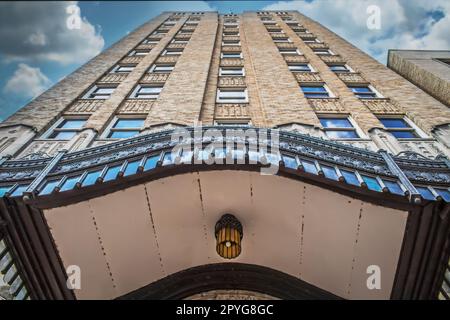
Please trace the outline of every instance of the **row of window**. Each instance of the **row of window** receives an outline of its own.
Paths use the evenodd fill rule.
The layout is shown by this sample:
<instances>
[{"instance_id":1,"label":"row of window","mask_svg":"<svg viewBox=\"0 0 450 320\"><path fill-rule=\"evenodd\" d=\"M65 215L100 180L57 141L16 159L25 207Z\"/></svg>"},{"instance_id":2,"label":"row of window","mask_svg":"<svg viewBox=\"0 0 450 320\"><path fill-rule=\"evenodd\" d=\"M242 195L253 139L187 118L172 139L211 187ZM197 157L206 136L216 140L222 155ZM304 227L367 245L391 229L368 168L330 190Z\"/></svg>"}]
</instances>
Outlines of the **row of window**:
<instances>
[{"instance_id":1,"label":"row of window","mask_svg":"<svg viewBox=\"0 0 450 320\"><path fill-rule=\"evenodd\" d=\"M244 103L248 102L248 94L246 88L218 88L216 96L216 102L221 103ZM235 38L239 37L239 26L238 19L234 19L231 21L228 19L224 21L223 30L223 35L225 36L228 34L232 33ZM219 67L219 76L234 76L241 77L245 76L245 71L243 67ZM231 52L221 52L221 58L243 58L242 50ZM229 46L241 47L240 39L228 39L224 38L222 42L222 47Z\"/></svg>"}]
</instances>

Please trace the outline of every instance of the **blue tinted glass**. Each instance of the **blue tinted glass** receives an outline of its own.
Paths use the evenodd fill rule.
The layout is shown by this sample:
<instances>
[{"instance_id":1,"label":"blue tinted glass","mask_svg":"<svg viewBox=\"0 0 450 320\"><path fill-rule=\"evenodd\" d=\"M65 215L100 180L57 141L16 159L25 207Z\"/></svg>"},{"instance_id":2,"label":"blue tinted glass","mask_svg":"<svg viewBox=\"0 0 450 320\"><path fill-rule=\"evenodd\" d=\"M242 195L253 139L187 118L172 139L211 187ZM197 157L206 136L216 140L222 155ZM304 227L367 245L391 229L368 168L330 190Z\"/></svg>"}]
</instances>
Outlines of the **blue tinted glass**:
<instances>
[{"instance_id":1,"label":"blue tinted glass","mask_svg":"<svg viewBox=\"0 0 450 320\"><path fill-rule=\"evenodd\" d=\"M323 126L327 128L353 128L353 127L349 120L344 118L320 118L320 122L322 125Z\"/></svg>"},{"instance_id":2,"label":"blue tinted glass","mask_svg":"<svg viewBox=\"0 0 450 320\"><path fill-rule=\"evenodd\" d=\"M417 191L419 192L424 199L429 200L435 200L435 198L431 191L428 188L424 187L418 187L416 186Z\"/></svg>"},{"instance_id":3,"label":"blue tinted glass","mask_svg":"<svg viewBox=\"0 0 450 320\"><path fill-rule=\"evenodd\" d=\"M53 139L64 140L70 140L74 135L75 137L76 132L72 131L63 131L59 132L55 132L49 137Z\"/></svg>"},{"instance_id":4,"label":"blue tinted glass","mask_svg":"<svg viewBox=\"0 0 450 320\"><path fill-rule=\"evenodd\" d=\"M400 186L397 182L387 180L383 180L383 182L387 188L388 188L391 193L400 195L404 195L404 192Z\"/></svg>"},{"instance_id":5,"label":"blue tinted glass","mask_svg":"<svg viewBox=\"0 0 450 320\"><path fill-rule=\"evenodd\" d=\"M138 161L129 162L125 170L124 175L125 176L131 175L136 173L140 162L142 161L140 160L136 160Z\"/></svg>"},{"instance_id":6,"label":"blue tinted glass","mask_svg":"<svg viewBox=\"0 0 450 320\"><path fill-rule=\"evenodd\" d=\"M61 192L73 189L73 188L78 180L79 180L80 176L74 176L76 177L71 177L66 180L63 184L60 190L60 192Z\"/></svg>"},{"instance_id":7,"label":"blue tinted glass","mask_svg":"<svg viewBox=\"0 0 450 320\"><path fill-rule=\"evenodd\" d=\"M434 188L434 189L446 202L450 202L450 192L448 190L444 189L442 189Z\"/></svg>"},{"instance_id":8,"label":"blue tinted glass","mask_svg":"<svg viewBox=\"0 0 450 320\"><path fill-rule=\"evenodd\" d=\"M317 175L318 173L317 169L314 163L309 161L301 161L302 164L304 168L305 172L312 173Z\"/></svg>"},{"instance_id":9,"label":"blue tinted glass","mask_svg":"<svg viewBox=\"0 0 450 320\"><path fill-rule=\"evenodd\" d=\"M348 71L348 69L344 66L340 65L336 65L334 66L330 66L330 69L333 71Z\"/></svg>"},{"instance_id":10,"label":"blue tinted glass","mask_svg":"<svg viewBox=\"0 0 450 320\"><path fill-rule=\"evenodd\" d=\"M146 171L155 168L158 160L159 160L160 156L159 154L148 158L144 166L144 171Z\"/></svg>"},{"instance_id":11,"label":"blue tinted glass","mask_svg":"<svg viewBox=\"0 0 450 320\"><path fill-rule=\"evenodd\" d=\"M331 179L337 181L338 179L337 173L336 172L334 168L332 167L321 165L321 168L326 178Z\"/></svg>"},{"instance_id":12,"label":"blue tinted glass","mask_svg":"<svg viewBox=\"0 0 450 320\"><path fill-rule=\"evenodd\" d=\"M10 190L12 186L3 186L1 187L0 188L0 197L4 196L4 194Z\"/></svg>"},{"instance_id":13,"label":"blue tinted glass","mask_svg":"<svg viewBox=\"0 0 450 320\"><path fill-rule=\"evenodd\" d=\"M356 93L370 93L373 91L368 87L351 87L351 90Z\"/></svg>"},{"instance_id":14,"label":"blue tinted glass","mask_svg":"<svg viewBox=\"0 0 450 320\"><path fill-rule=\"evenodd\" d=\"M82 128L86 121L87 120L64 120L58 127L58 128L71 129L78 129Z\"/></svg>"},{"instance_id":15,"label":"blue tinted glass","mask_svg":"<svg viewBox=\"0 0 450 320\"><path fill-rule=\"evenodd\" d=\"M322 86L301 86L302 91L305 93L325 93L327 92L325 88Z\"/></svg>"},{"instance_id":16,"label":"blue tinted glass","mask_svg":"<svg viewBox=\"0 0 450 320\"><path fill-rule=\"evenodd\" d=\"M89 186L95 184L97 179L100 175L101 174L101 170L97 170L99 171L90 172L88 173L82 183L82 186Z\"/></svg>"},{"instance_id":17,"label":"blue tinted glass","mask_svg":"<svg viewBox=\"0 0 450 320\"><path fill-rule=\"evenodd\" d=\"M309 93L305 93L305 97L308 98L325 98L329 97L329 94L328 93L316 94Z\"/></svg>"},{"instance_id":18,"label":"blue tinted glass","mask_svg":"<svg viewBox=\"0 0 450 320\"><path fill-rule=\"evenodd\" d=\"M107 171L104 178L104 181L108 181L116 179L121 166L113 166L115 167L110 167Z\"/></svg>"},{"instance_id":19,"label":"blue tinted glass","mask_svg":"<svg viewBox=\"0 0 450 320\"><path fill-rule=\"evenodd\" d=\"M354 173L346 170L341 170L341 173L342 175L345 179L346 183L358 186L360 186L360 182L359 181Z\"/></svg>"},{"instance_id":20,"label":"blue tinted glass","mask_svg":"<svg viewBox=\"0 0 450 320\"><path fill-rule=\"evenodd\" d=\"M19 186L15 189L11 195L13 197L21 196L26 189L27 189L28 185L21 185Z\"/></svg>"},{"instance_id":21,"label":"blue tinted glass","mask_svg":"<svg viewBox=\"0 0 450 320\"><path fill-rule=\"evenodd\" d=\"M378 182L376 178L371 177L362 175L362 177L364 181L367 185L368 189L379 192L383 191L382 190L382 189Z\"/></svg>"},{"instance_id":22,"label":"blue tinted glass","mask_svg":"<svg viewBox=\"0 0 450 320\"><path fill-rule=\"evenodd\" d=\"M118 139L129 138L135 136L139 134L139 131L112 131L109 136L109 138L114 138Z\"/></svg>"},{"instance_id":23,"label":"blue tinted glass","mask_svg":"<svg viewBox=\"0 0 450 320\"><path fill-rule=\"evenodd\" d=\"M164 154L163 161L163 165L167 165L172 164L173 160L172 154L171 152L167 152Z\"/></svg>"},{"instance_id":24,"label":"blue tinted glass","mask_svg":"<svg viewBox=\"0 0 450 320\"><path fill-rule=\"evenodd\" d=\"M45 185L43 189L40 191L39 195L46 195L52 193L55 187L59 184L60 180L51 180L53 181L48 181Z\"/></svg>"},{"instance_id":25,"label":"blue tinted glass","mask_svg":"<svg viewBox=\"0 0 450 320\"><path fill-rule=\"evenodd\" d=\"M344 139L355 138L359 138L357 134L354 130L344 131L339 131L327 130L326 133L327 136L334 139Z\"/></svg>"},{"instance_id":26,"label":"blue tinted glass","mask_svg":"<svg viewBox=\"0 0 450 320\"><path fill-rule=\"evenodd\" d=\"M400 138L417 138L417 137L413 132L409 131L389 131L395 136L393 137Z\"/></svg>"},{"instance_id":27,"label":"blue tinted glass","mask_svg":"<svg viewBox=\"0 0 450 320\"><path fill-rule=\"evenodd\" d=\"M283 155L283 159L284 163L287 168L296 169L297 169L297 165L298 166L295 158L289 156Z\"/></svg>"},{"instance_id":28,"label":"blue tinted glass","mask_svg":"<svg viewBox=\"0 0 450 320\"><path fill-rule=\"evenodd\" d=\"M118 119L114 126L114 128L140 128L143 126L145 119Z\"/></svg>"},{"instance_id":29,"label":"blue tinted glass","mask_svg":"<svg viewBox=\"0 0 450 320\"><path fill-rule=\"evenodd\" d=\"M410 128L410 126L403 120L405 119L397 119L383 118L379 118L380 122L387 128Z\"/></svg>"},{"instance_id":30,"label":"blue tinted glass","mask_svg":"<svg viewBox=\"0 0 450 320\"><path fill-rule=\"evenodd\" d=\"M224 148L216 148L215 151L215 157L218 158L225 158L226 156L226 149Z\"/></svg>"}]
</instances>

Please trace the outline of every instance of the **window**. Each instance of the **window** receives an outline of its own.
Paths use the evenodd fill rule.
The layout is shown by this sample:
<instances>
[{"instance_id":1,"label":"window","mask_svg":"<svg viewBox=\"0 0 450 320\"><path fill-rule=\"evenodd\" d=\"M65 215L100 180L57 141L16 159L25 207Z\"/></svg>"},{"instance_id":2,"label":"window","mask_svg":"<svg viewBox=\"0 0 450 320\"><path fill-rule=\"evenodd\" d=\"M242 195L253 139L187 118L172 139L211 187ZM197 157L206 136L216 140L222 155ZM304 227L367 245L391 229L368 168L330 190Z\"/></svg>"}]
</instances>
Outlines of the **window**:
<instances>
[{"instance_id":1,"label":"window","mask_svg":"<svg viewBox=\"0 0 450 320\"><path fill-rule=\"evenodd\" d=\"M331 97L330 91L327 89L325 85L301 85L300 87L306 98L327 98Z\"/></svg>"},{"instance_id":2,"label":"window","mask_svg":"<svg viewBox=\"0 0 450 320\"><path fill-rule=\"evenodd\" d=\"M351 122L348 118L337 118L319 117L320 122L324 129L326 134L329 138L336 139L355 139L359 138L355 128Z\"/></svg>"},{"instance_id":3,"label":"window","mask_svg":"<svg viewBox=\"0 0 450 320\"><path fill-rule=\"evenodd\" d=\"M239 28L239 25L236 23L232 23L234 24L224 24L224 29L229 28Z\"/></svg>"},{"instance_id":4,"label":"window","mask_svg":"<svg viewBox=\"0 0 450 320\"><path fill-rule=\"evenodd\" d=\"M354 94L359 98L367 99L374 98L378 98L382 96L372 87L370 86L365 85L367 86L351 86L349 87Z\"/></svg>"},{"instance_id":5,"label":"window","mask_svg":"<svg viewBox=\"0 0 450 320\"><path fill-rule=\"evenodd\" d=\"M413 127L411 122L404 118L393 118L389 117L387 118L379 118L380 121L384 126L394 137L402 139L403 138L420 138L416 131Z\"/></svg>"},{"instance_id":6,"label":"window","mask_svg":"<svg viewBox=\"0 0 450 320\"><path fill-rule=\"evenodd\" d=\"M167 49L163 51L162 56L175 55L181 55L183 51L183 49Z\"/></svg>"},{"instance_id":7,"label":"window","mask_svg":"<svg viewBox=\"0 0 450 320\"><path fill-rule=\"evenodd\" d=\"M147 55L150 51L151 50L134 50L129 53L129 56L143 56Z\"/></svg>"},{"instance_id":8,"label":"window","mask_svg":"<svg viewBox=\"0 0 450 320\"><path fill-rule=\"evenodd\" d=\"M187 44L188 42L188 40L182 39L174 39L170 42L172 43L183 44Z\"/></svg>"},{"instance_id":9,"label":"window","mask_svg":"<svg viewBox=\"0 0 450 320\"><path fill-rule=\"evenodd\" d=\"M135 65L117 65L109 72L112 73L128 73L132 72L135 67Z\"/></svg>"},{"instance_id":10,"label":"window","mask_svg":"<svg viewBox=\"0 0 450 320\"><path fill-rule=\"evenodd\" d=\"M145 39L143 42L143 44L158 44L159 42L159 40L151 39Z\"/></svg>"},{"instance_id":11,"label":"window","mask_svg":"<svg viewBox=\"0 0 450 320\"><path fill-rule=\"evenodd\" d=\"M219 70L219 75L222 76L243 76L245 75L244 68L240 67L221 67Z\"/></svg>"},{"instance_id":12,"label":"window","mask_svg":"<svg viewBox=\"0 0 450 320\"><path fill-rule=\"evenodd\" d=\"M48 139L69 140L75 136L80 129L82 129L86 122L86 119L65 119L63 118L58 121L54 127L49 130L46 134L42 137Z\"/></svg>"},{"instance_id":13,"label":"window","mask_svg":"<svg viewBox=\"0 0 450 320\"><path fill-rule=\"evenodd\" d=\"M347 65L330 65L329 67L331 71L336 72L353 72L353 70Z\"/></svg>"},{"instance_id":14,"label":"window","mask_svg":"<svg viewBox=\"0 0 450 320\"><path fill-rule=\"evenodd\" d=\"M174 64L154 64L149 70L150 73L170 73L174 68Z\"/></svg>"},{"instance_id":15,"label":"window","mask_svg":"<svg viewBox=\"0 0 450 320\"><path fill-rule=\"evenodd\" d=\"M162 90L163 86L147 85L138 85L133 91L130 97L130 98L141 99L157 99Z\"/></svg>"},{"instance_id":16,"label":"window","mask_svg":"<svg viewBox=\"0 0 450 320\"><path fill-rule=\"evenodd\" d=\"M297 49L283 48L279 48L280 53L283 55L301 55L300 51Z\"/></svg>"},{"instance_id":17,"label":"window","mask_svg":"<svg viewBox=\"0 0 450 320\"><path fill-rule=\"evenodd\" d=\"M222 46L240 46L240 41L238 40L223 40L222 42Z\"/></svg>"},{"instance_id":18,"label":"window","mask_svg":"<svg viewBox=\"0 0 450 320\"><path fill-rule=\"evenodd\" d=\"M267 21L263 21L263 24L267 26L268 25L277 25L275 21L269 20Z\"/></svg>"},{"instance_id":19,"label":"window","mask_svg":"<svg viewBox=\"0 0 450 320\"><path fill-rule=\"evenodd\" d=\"M145 118L120 118L113 120L113 126L110 127L106 136L107 138L118 139L129 138L138 135L140 131L144 124Z\"/></svg>"},{"instance_id":20,"label":"window","mask_svg":"<svg viewBox=\"0 0 450 320\"><path fill-rule=\"evenodd\" d=\"M163 23L163 27L171 27L175 25L175 22L168 20L170 21L167 21Z\"/></svg>"},{"instance_id":21,"label":"window","mask_svg":"<svg viewBox=\"0 0 450 320\"><path fill-rule=\"evenodd\" d=\"M221 57L224 58L242 58L242 53L240 52L222 52Z\"/></svg>"},{"instance_id":22,"label":"window","mask_svg":"<svg viewBox=\"0 0 450 320\"><path fill-rule=\"evenodd\" d=\"M237 31L224 31L223 34L225 36L239 36L239 32Z\"/></svg>"},{"instance_id":23,"label":"window","mask_svg":"<svg viewBox=\"0 0 450 320\"><path fill-rule=\"evenodd\" d=\"M245 89L218 89L217 94L217 102L224 103L244 103L248 102L247 90Z\"/></svg>"},{"instance_id":24,"label":"window","mask_svg":"<svg viewBox=\"0 0 450 320\"><path fill-rule=\"evenodd\" d=\"M321 41L314 37L315 38L302 38L302 41L305 43L321 43Z\"/></svg>"},{"instance_id":25,"label":"window","mask_svg":"<svg viewBox=\"0 0 450 320\"><path fill-rule=\"evenodd\" d=\"M156 30L150 35L162 35L167 33L169 31L165 30Z\"/></svg>"},{"instance_id":26,"label":"window","mask_svg":"<svg viewBox=\"0 0 450 320\"><path fill-rule=\"evenodd\" d=\"M318 55L334 55L334 54L331 50L327 49L312 49L314 50L312 51Z\"/></svg>"},{"instance_id":27,"label":"window","mask_svg":"<svg viewBox=\"0 0 450 320\"><path fill-rule=\"evenodd\" d=\"M288 67L291 72L313 72L314 70L312 68L309 64L289 64Z\"/></svg>"},{"instance_id":28,"label":"window","mask_svg":"<svg viewBox=\"0 0 450 320\"><path fill-rule=\"evenodd\" d=\"M273 42L278 43L288 43L292 42L291 39L290 39L286 37L282 37L284 38L279 38L273 39Z\"/></svg>"},{"instance_id":29,"label":"window","mask_svg":"<svg viewBox=\"0 0 450 320\"><path fill-rule=\"evenodd\" d=\"M117 85L109 86L100 86L94 85L83 97L83 99L108 99L114 91L116 89Z\"/></svg>"}]
</instances>

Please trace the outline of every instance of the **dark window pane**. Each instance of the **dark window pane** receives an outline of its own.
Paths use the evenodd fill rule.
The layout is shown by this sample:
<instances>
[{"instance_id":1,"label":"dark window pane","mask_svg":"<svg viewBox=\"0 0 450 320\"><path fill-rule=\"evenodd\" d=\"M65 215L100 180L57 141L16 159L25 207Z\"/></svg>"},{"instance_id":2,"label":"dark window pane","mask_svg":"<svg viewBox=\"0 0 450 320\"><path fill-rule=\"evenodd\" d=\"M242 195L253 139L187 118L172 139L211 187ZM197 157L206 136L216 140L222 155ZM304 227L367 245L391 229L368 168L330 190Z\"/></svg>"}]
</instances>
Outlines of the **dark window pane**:
<instances>
[{"instance_id":1,"label":"dark window pane","mask_svg":"<svg viewBox=\"0 0 450 320\"><path fill-rule=\"evenodd\" d=\"M116 179L121 166L113 166L115 167L110 167L107 171L104 178L104 181L108 181Z\"/></svg>"},{"instance_id":2,"label":"dark window pane","mask_svg":"<svg viewBox=\"0 0 450 320\"><path fill-rule=\"evenodd\" d=\"M53 181L48 181L42 189L39 194L40 195L46 195L52 193L55 187L59 184L60 180L51 180Z\"/></svg>"},{"instance_id":3,"label":"dark window pane","mask_svg":"<svg viewBox=\"0 0 450 320\"><path fill-rule=\"evenodd\" d=\"M328 98L329 96L329 94L327 93L317 94L305 93L305 97L308 98Z\"/></svg>"},{"instance_id":4,"label":"dark window pane","mask_svg":"<svg viewBox=\"0 0 450 320\"><path fill-rule=\"evenodd\" d=\"M363 175L362 177L368 188L369 189L374 191L381 192L382 190L382 189L377 180L377 179L372 177L366 176Z\"/></svg>"},{"instance_id":5,"label":"dark window pane","mask_svg":"<svg viewBox=\"0 0 450 320\"><path fill-rule=\"evenodd\" d=\"M350 184L358 186L360 186L360 183L355 174L355 173L349 171L343 170L341 170L341 173L347 183Z\"/></svg>"},{"instance_id":6,"label":"dark window pane","mask_svg":"<svg viewBox=\"0 0 450 320\"><path fill-rule=\"evenodd\" d=\"M343 72L350 71L344 66L340 65L336 65L334 66L330 66L330 69L333 71L345 71Z\"/></svg>"},{"instance_id":7,"label":"dark window pane","mask_svg":"<svg viewBox=\"0 0 450 320\"><path fill-rule=\"evenodd\" d=\"M82 183L82 186L89 186L95 184L95 183L97 179L100 175L101 174L101 170L97 170L99 171L90 172L88 173Z\"/></svg>"},{"instance_id":8,"label":"dark window pane","mask_svg":"<svg viewBox=\"0 0 450 320\"><path fill-rule=\"evenodd\" d=\"M146 171L155 168L158 160L159 160L160 156L159 154L148 158L144 166L144 171Z\"/></svg>"},{"instance_id":9,"label":"dark window pane","mask_svg":"<svg viewBox=\"0 0 450 320\"><path fill-rule=\"evenodd\" d=\"M354 130L344 131L339 131L327 130L326 133L328 137L335 139L342 139L359 138L357 134Z\"/></svg>"},{"instance_id":10,"label":"dark window pane","mask_svg":"<svg viewBox=\"0 0 450 320\"><path fill-rule=\"evenodd\" d=\"M163 165L167 165L172 164L173 160L174 160L172 156L172 153L171 152L167 152L164 154L163 161Z\"/></svg>"},{"instance_id":11,"label":"dark window pane","mask_svg":"<svg viewBox=\"0 0 450 320\"><path fill-rule=\"evenodd\" d=\"M314 163L309 161L301 161L302 164L304 168L305 172L312 173L317 175L318 173L317 169Z\"/></svg>"},{"instance_id":12,"label":"dark window pane","mask_svg":"<svg viewBox=\"0 0 450 320\"><path fill-rule=\"evenodd\" d=\"M395 136L393 137L400 138L417 138L417 136L414 132L410 131L389 131Z\"/></svg>"},{"instance_id":13,"label":"dark window pane","mask_svg":"<svg viewBox=\"0 0 450 320\"><path fill-rule=\"evenodd\" d=\"M297 169L297 163L295 158L289 156L283 155L283 160L285 164L286 167L289 168L293 169Z\"/></svg>"},{"instance_id":14,"label":"dark window pane","mask_svg":"<svg viewBox=\"0 0 450 320\"><path fill-rule=\"evenodd\" d=\"M86 121L87 120L64 120L58 127L58 128L69 129L78 129L82 128Z\"/></svg>"},{"instance_id":15,"label":"dark window pane","mask_svg":"<svg viewBox=\"0 0 450 320\"><path fill-rule=\"evenodd\" d=\"M137 160L129 163L128 164L124 172L124 176L128 176L136 173L140 162L141 162L141 160Z\"/></svg>"},{"instance_id":16,"label":"dark window pane","mask_svg":"<svg viewBox=\"0 0 450 320\"><path fill-rule=\"evenodd\" d=\"M387 180L383 180L383 182L389 190L391 193L400 195L404 195L404 191L403 190L397 182Z\"/></svg>"},{"instance_id":17,"label":"dark window pane","mask_svg":"<svg viewBox=\"0 0 450 320\"><path fill-rule=\"evenodd\" d=\"M337 181L338 179L338 177L336 171L333 167L325 166L326 165L321 165L321 168L326 178L331 179Z\"/></svg>"},{"instance_id":18,"label":"dark window pane","mask_svg":"<svg viewBox=\"0 0 450 320\"><path fill-rule=\"evenodd\" d=\"M349 120L344 118L320 118L320 121L323 127L324 126L326 128L353 128L353 127Z\"/></svg>"},{"instance_id":19,"label":"dark window pane","mask_svg":"<svg viewBox=\"0 0 450 320\"><path fill-rule=\"evenodd\" d=\"M128 131L112 131L109 136L109 138L117 138L115 139L129 138L135 136L139 134L139 131L130 131L126 130Z\"/></svg>"},{"instance_id":20,"label":"dark window pane","mask_svg":"<svg viewBox=\"0 0 450 320\"><path fill-rule=\"evenodd\" d=\"M140 128L143 126L145 119L118 119L114 126L114 128L119 128L117 129L124 128Z\"/></svg>"},{"instance_id":21,"label":"dark window pane","mask_svg":"<svg viewBox=\"0 0 450 320\"><path fill-rule=\"evenodd\" d=\"M406 122L404 119L399 119L383 118L379 118L380 122L387 128L410 128L410 127Z\"/></svg>"}]
</instances>

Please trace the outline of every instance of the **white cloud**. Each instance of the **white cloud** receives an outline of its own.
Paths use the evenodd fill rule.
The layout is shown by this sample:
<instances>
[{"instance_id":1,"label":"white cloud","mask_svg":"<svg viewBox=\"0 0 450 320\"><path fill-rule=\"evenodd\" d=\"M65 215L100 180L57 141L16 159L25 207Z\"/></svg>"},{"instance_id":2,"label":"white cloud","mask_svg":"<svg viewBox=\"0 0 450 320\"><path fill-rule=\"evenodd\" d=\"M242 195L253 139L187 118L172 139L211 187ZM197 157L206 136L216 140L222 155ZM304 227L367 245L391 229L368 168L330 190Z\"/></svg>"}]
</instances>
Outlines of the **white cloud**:
<instances>
[{"instance_id":1,"label":"white cloud","mask_svg":"<svg viewBox=\"0 0 450 320\"><path fill-rule=\"evenodd\" d=\"M386 63L388 49L448 50L450 46L450 1L444 0L425 1L421 0L371 0L351 1L337 0L333 1L325 0L316 0L311 2L299 1L282 1L267 6L261 10L297 10L320 23L377 59L382 63ZM368 16L366 10L369 5L377 5L381 10L381 30L368 30L366 23ZM443 14L440 20L435 17Z\"/></svg>"},{"instance_id":2,"label":"white cloud","mask_svg":"<svg viewBox=\"0 0 450 320\"><path fill-rule=\"evenodd\" d=\"M46 61L57 62L61 64L82 63L101 52L104 45L104 40L100 33L87 19L77 14L80 18L81 24L79 29L69 29L66 22L70 15L66 12L67 5L75 5L79 8L76 1L62 2L0 2L0 51L6 62L17 61L30 61L37 62Z\"/></svg>"},{"instance_id":3,"label":"white cloud","mask_svg":"<svg viewBox=\"0 0 450 320\"><path fill-rule=\"evenodd\" d=\"M10 93L18 95L24 97L29 98L33 98L37 96L45 90L51 85L51 81L43 74L39 68L34 68L24 63L19 63L18 68L7 82L3 90L6 93Z\"/></svg>"}]
</instances>

